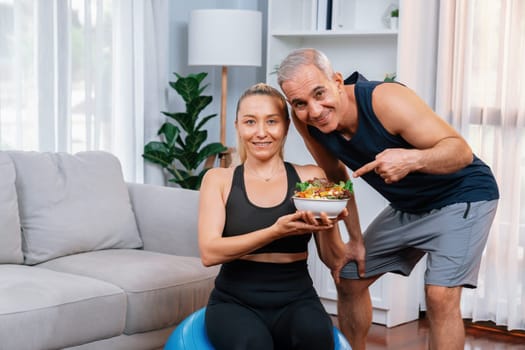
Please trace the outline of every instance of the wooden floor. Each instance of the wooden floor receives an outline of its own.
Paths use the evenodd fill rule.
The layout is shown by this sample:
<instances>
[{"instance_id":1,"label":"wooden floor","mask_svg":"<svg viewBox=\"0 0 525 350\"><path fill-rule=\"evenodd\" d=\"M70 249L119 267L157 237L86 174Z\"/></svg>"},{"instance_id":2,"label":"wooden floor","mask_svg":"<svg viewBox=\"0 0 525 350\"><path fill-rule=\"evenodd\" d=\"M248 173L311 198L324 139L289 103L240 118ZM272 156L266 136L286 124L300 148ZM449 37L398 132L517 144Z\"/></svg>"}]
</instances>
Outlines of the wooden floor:
<instances>
[{"instance_id":1,"label":"wooden floor","mask_svg":"<svg viewBox=\"0 0 525 350\"><path fill-rule=\"evenodd\" d=\"M427 345L428 337L428 322L423 317L422 319L390 328L387 328L381 325L373 324L369 333L367 344L367 350L424 350L428 349ZM494 327L479 325L473 325L469 322L465 322L466 328L466 339L465 350L525 350L525 332L507 332ZM337 327L337 321L334 316L334 323Z\"/></svg>"}]
</instances>

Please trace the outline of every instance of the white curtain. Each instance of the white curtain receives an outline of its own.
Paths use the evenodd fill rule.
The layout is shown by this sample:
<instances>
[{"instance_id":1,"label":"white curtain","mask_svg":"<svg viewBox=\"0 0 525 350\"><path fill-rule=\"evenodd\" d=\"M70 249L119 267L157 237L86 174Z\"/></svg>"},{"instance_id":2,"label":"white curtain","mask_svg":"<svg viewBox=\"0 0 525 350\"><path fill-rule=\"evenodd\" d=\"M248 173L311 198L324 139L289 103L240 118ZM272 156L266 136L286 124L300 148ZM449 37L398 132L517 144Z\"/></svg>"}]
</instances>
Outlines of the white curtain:
<instances>
[{"instance_id":1,"label":"white curtain","mask_svg":"<svg viewBox=\"0 0 525 350\"><path fill-rule=\"evenodd\" d=\"M474 320L490 320L499 325L506 325L508 329L525 329L525 101L525 2L521 0L491 0L459 1L441 1L439 16L440 33L445 33L439 39L436 99L436 110L457 128L467 139L477 154L491 166L499 184L501 199L482 262L478 289L465 291L462 301L463 315Z\"/></svg>"},{"instance_id":2,"label":"white curtain","mask_svg":"<svg viewBox=\"0 0 525 350\"><path fill-rule=\"evenodd\" d=\"M461 304L463 316L478 321L492 321L509 329L525 329L525 89L525 0L433 0L424 8L416 0L403 0L401 5L399 48L400 52L399 61L400 80L407 76L409 87L413 82L420 92L428 91L430 85L436 93L425 100L435 101L434 107L437 113L453 125L467 140L476 154L491 167L497 179L501 196L499 207L482 260L478 288L464 291ZM438 35L432 36L435 31L415 30L409 24L415 18L439 18L436 27ZM437 60L427 60L430 52L436 54ZM435 84L427 77L435 73ZM424 77L423 82L417 79L418 75ZM429 41L438 45L433 48Z\"/></svg>"},{"instance_id":3,"label":"white curtain","mask_svg":"<svg viewBox=\"0 0 525 350\"><path fill-rule=\"evenodd\" d=\"M142 181L144 170L141 156L144 143L144 121L149 112L162 110L164 103L162 88L165 84L165 67L153 70L149 66L165 65L167 52L167 0L0 0L0 149L11 149L74 152L89 150L107 150L120 159L126 181Z\"/></svg>"}]
</instances>

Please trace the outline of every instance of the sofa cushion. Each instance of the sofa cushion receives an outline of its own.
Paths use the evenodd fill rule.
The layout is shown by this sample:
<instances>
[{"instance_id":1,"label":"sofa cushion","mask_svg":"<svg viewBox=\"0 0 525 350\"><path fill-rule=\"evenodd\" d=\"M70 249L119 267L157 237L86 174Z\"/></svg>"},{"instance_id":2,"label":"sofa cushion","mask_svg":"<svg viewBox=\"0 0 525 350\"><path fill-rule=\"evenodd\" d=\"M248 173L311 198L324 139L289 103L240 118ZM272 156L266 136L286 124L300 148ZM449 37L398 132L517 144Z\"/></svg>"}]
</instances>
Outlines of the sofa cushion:
<instances>
[{"instance_id":1,"label":"sofa cushion","mask_svg":"<svg viewBox=\"0 0 525 350\"><path fill-rule=\"evenodd\" d=\"M22 229L22 246L26 264L34 264L54 258L74 253L113 248L136 248L142 245L127 189L118 159L109 153L98 151L81 152L76 154L14 151L7 152L14 162L16 170L16 184Z\"/></svg>"},{"instance_id":2,"label":"sofa cushion","mask_svg":"<svg viewBox=\"0 0 525 350\"><path fill-rule=\"evenodd\" d=\"M199 258L178 256L140 250L120 249L91 252L58 258L44 263L39 266L59 271L72 273L96 278L116 285L123 289L127 295L128 302L126 319L125 334L130 334L160 329L176 324L197 309L206 305L218 271L216 267L210 268L203 267Z\"/></svg>"},{"instance_id":3,"label":"sofa cushion","mask_svg":"<svg viewBox=\"0 0 525 350\"><path fill-rule=\"evenodd\" d=\"M21 242L21 233L18 207L15 183L15 169L13 163L9 157L5 152L0 152L0 243L0 263L10 263L19 264L23 262L23 256Z\"/></svg>"},{"instance_id":4,"label":"sofa cushion","mask_svg":"<svg viewBox=\"0 0 525 350\"><path fill-rule=\"evenodd\" d=\"M177 255L192 256L199 257L198 236L196 232L198 225L199 191L181 188L177 188L147 184L128 183L128 188L138 227L146 250ZM173 234L174 229L179 234ZM150 203L155 203L154 207Z\"/></svg>"},{"instance_id":5,"label":"sofa cushion","mask_svg":"<svg viewBox=\"0 0 525 350\"><path fill-rule=\"evenodd\" d=\"M106 339L104 339L86 344L66 348L60 350L139 350L149 349L154 350L164 350L164 346L176 327L177 326L173 326L159 330L142 333L137 333L130 335L123 334L117 337ZM206 350L204 349L193 349L196 350Z\"/></svg>"},{"instance_id":6,"label":"sofa cushion","mask_svg":"<svg viewBox=\"0 0 525 350\"><path fill-rule=\"evenodd\" d=\"M82 276L73 275L30 266L0 264L0 329L1 349L31 350L36 349L60 349L122 334L126 310L126 297L121 289L106 282Z\"/></svg>"}]
</instances>

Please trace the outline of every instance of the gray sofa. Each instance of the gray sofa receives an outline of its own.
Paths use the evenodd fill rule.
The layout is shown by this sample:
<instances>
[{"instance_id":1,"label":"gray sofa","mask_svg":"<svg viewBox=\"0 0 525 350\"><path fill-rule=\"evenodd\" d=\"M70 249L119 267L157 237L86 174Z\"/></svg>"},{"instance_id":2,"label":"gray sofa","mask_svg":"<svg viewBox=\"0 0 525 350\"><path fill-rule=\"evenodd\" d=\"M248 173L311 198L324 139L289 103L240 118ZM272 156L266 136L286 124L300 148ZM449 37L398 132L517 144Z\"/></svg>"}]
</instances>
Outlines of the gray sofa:
<instances>
[{"instance_id":1,"label":"gray sofa","mask_svg":"<svg viewBox=\"0 0 525 350\"><path fill-rule=\"evenodd\" d=\"M206 304L218 269L203 267L198 257L197 236L198 191L124 182L119 161L109 153L94 151L74 154L9 151L2 151L0 155L0 350L89 349L161 349L175 326L191 313Z\"/></svg>"}]
</instances>

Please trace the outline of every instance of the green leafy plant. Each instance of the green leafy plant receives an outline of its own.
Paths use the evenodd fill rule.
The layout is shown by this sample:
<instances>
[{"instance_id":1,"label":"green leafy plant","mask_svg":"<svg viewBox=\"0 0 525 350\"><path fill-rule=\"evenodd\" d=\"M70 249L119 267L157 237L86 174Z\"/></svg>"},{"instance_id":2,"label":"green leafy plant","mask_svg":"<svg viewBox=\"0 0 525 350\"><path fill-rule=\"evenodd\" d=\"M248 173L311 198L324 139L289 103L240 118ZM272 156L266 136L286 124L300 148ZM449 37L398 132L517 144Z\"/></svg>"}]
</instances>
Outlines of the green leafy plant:
<instances>
[{"instance_id":1,"label":"green leafy plant","mask_svg":"<svg viewBox=\"0 0 525 350\"><path fill-rule=\"evenodd\" d=\"M272 74L277 74L280 67L280 65L279 64L275 64L273 67L273 70L269 73Z\"/></svg>"},{"instance_id":2,"label":"green leafy plant","mask_svg":"<svg viewBox=\"0 0 525 350\"><path fill-rule=\"evenodd\" d=\"M390 14L391 17L395 17L395 18L399 17L399 9L395 8L397 9L393 9Z\"/></svg>"},{"instance_id":3,"label":"green leafy plant","mask_svg":"<svg viewBox=\"0 0 525 350\"><path fill-rule=\"evenodd\" d=\"M295 196L302 198L334 199L345 199L350 197L353 193L353 184L351 180L335 182L330 181L325 178L314 178L303 182L297 182Z\"/></svg>"},{"instance_id":4,"label":"green leafy plant","mask_svg":"<svg viewBox=\"0 0 525 350\"><path fill-rule=\"evenodd\" d=\"M167 180L177 184L181 187L198 190L201 184L202 178L209 167L205 166L201 168L201 164L210 157L214 157L228 149L218 142L205 144L207 137L207 130L202 129L206 122L217 116L217 114L212 114L199 119L200 112L212 102L212 96L202 95L208 84L201 86L202 82L208 73L203 72L196 74L190 74L185 77L175 73L177 80L168 84L182 97L186 106L186 112L161 112L169 118L159 129L157 135L161 137L161 141L152 141L146 144L142 155L145 160L159 165L172 177Z\"/></svg>"},{"instance_id":5,"label":"green leafy plant","mask_svg":"<svg viewBox=\"0 0 525 350\"><path fill-rule=\"evenodd\" d=\"M396 77L396 73L395 72L393 73L389 73L385 74L384 82L395 82Z\"/></svg>"}]
</instances>

